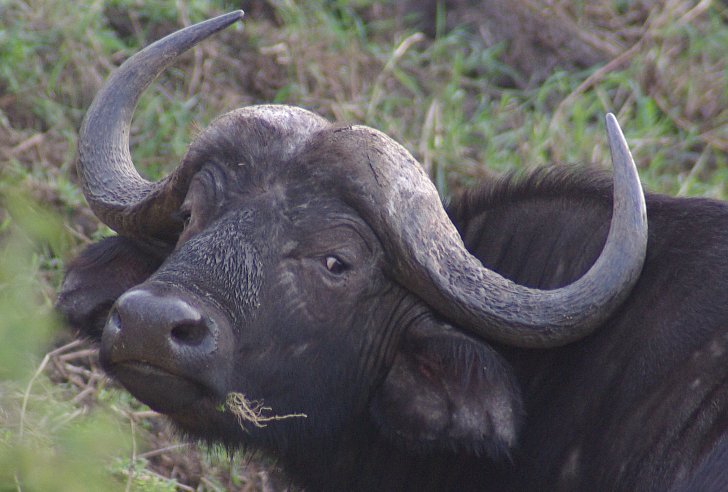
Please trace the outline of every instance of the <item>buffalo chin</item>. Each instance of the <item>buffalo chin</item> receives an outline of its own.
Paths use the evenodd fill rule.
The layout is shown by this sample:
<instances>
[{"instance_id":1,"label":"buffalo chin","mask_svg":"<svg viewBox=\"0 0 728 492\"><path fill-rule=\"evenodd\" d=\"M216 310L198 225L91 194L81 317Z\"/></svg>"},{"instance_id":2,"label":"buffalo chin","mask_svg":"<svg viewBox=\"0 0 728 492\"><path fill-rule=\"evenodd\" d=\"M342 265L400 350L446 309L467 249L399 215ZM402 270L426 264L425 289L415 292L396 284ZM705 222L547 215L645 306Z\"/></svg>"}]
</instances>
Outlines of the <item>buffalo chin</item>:
<instances>
[{"instance_id":1,"label":"buffalo chin","mask_svg":"<svg viewBox=\"0 0 728 492\"><path fill-rule=\"evenodd\" d=\"M116 364L108 369L115 379L121 383L132 395L155 411L166 414L184 413L209 395L200 384L176 375L154 366L139 362L125 362Z\"/></svg>"}]
</instances>

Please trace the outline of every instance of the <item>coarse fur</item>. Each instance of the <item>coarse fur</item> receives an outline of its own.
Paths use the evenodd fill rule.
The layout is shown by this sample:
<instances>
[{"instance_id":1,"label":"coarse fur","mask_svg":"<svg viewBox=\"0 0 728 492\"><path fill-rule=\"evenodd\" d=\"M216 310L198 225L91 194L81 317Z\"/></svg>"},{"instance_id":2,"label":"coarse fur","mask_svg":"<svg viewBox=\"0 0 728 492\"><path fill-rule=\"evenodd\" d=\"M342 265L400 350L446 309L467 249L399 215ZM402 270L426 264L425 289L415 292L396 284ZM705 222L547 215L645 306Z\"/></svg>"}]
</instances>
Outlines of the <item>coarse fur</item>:
<instances>
[{"instance_id":1,"label":"coarse fur","mask_svg":"<svg viewBox=\"0 0 728 492\"><path fill-rule=\"evenodd\" d=\"M648 195L649 238L647 259L640 280L625 304L591 337L559 349L544 351L525 351L502 347L497 349L512 365L522 388L527 419L514 459L516 473L501 482L502 490L668 490L673 486L681 490L719 490L726 477L723 443L728 425L727 346L728 310L724 290L719 287L728 272L728 204L714 200ZM521 180L491 183L455 202L450 212L471 250L487 265L519 283L544 288L557 287L581 275L598 252L606 234L608 181L596 175L558 170L541 170ZM695 489L686 488L682 483L706 484Z\"/></svg>"},{"instance_id":2,"label":"coarse fur","mask_svg":"<svg viewBox=\"0 0 728 492\"><path fill-rule=\"evenodd\" d=\"M270 158L265 173L230 164L244 161L235 146L215 141L205 144L209 162L193 180L183 213L192 215L174 250L159 267L159 249L143 256L142 247L124 238L109 239L83 253L68 273L58 305L81 331L97 340L109 308L124 291L78 288L118 282L126 289L141 283L117 303L111 318L124 316L127 343L142 339L134 357L160 361L164 369L188 379L171 385L194 396L164 402L154 393L162 387L139 382L139 373L116 373L108 360L105 365L139 397L168 414L181 430L194 438L263 450L277 458L294 480L312 490L663 490L718 489L726 481L725 442L728 408L726 385L728 308L721 284L728 273L728 205L710 200L648 195L649 243L643 274L629 298L595 334L579 342L549 350L520 349L485 343L451 325L387 275L390 261L377 236L355 212L325 191L285 182L285 160ZM448 211L469 250L485 264L519 284L553 289L573 281L587 270L602 249L611 216L611 180L602 173L581 169L554 168L487 182L453 199ZM157 329L124 310L124 301L135 301L134 310L154 309L173 318L191 304L215 322L211 348L214 375L184 367L185 353L166 348ZM218 406L235 391L270 408L275 415L304 414L308 416L241 428L236 417ZM177 329L177 340L196 340L198 328ZM130 256L149 258L146 267L126 269ZM334 254L345 268L327 270L327 259ZM160 305L171 295L185 302ZM188 364L196 369L197 355Z\"/></svg>"}]
</instances>

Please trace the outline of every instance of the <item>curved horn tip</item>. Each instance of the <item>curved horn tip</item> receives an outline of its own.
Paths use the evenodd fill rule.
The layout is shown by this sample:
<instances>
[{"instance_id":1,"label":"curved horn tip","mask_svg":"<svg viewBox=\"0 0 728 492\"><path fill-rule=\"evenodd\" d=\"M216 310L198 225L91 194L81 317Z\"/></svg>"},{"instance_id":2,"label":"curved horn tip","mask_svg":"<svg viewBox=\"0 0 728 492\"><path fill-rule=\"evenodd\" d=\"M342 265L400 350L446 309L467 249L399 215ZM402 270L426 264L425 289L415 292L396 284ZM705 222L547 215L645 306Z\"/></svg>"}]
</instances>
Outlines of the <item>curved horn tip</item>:
<instances>
[{"instance_id":1,"label":"curved horn tip","mask_svg":"<svg viewBox=\"0 0 728 492\"><path fill-rule=\"evenodd\" d=\"M228 27L238 21L242 20L244 16L244 11L239 9L192 25L185 29L198 30L206 33L201 35L203 38ZM176 33L172 33L173 36Z\"/></svg>"},{"instance_id":2,"label":"curved horn tip","mask_svg":"<svg viewBox=\"0 0 728 492\"><path fill-rule=\"evenodd\" d=\"M163 182L151 183L139 176L129 154L129 129L134 110L143 92L163 70L176 61L180 55L203 40L242 19L244 15L243 10L236 10L176 31L146 47L129 58L112 74L96 95L85 116L79 132L77 167L84 193L94 213L110 227L120 233L148 236L148 230L166 227L170 231L178 226L168 219L168 210L176 206L179 197L169 201L167 193L162 193ZM151 206L163 211L141 219L144 215L140 210L151 210Z\"/></svg>"},{"instance_id":3,"label":"curved horn tip","mask_svg":"<svg viewBox=\"0 0 728 492\"><path fill-rule=\"evenodd\" d=\"M242 20L245 14L243 10L240 9L233 11L223 14L211 20L219 20L220 22L227 23L227 25L231 25L239 20Z\"/></svg>"},{"instance_id":4,"label":"curved horn tip","mask_svg":"<svg viewBox=\"0 0 728 492\"><path fill-rule=\"evenodd\" d=\"M627 143L621 128L614 114L610 112L606 114L605 119L606 128L608 137L608 141L612 155L622 157L634 165L633 159Z\"/></svg>"}]
</instances>

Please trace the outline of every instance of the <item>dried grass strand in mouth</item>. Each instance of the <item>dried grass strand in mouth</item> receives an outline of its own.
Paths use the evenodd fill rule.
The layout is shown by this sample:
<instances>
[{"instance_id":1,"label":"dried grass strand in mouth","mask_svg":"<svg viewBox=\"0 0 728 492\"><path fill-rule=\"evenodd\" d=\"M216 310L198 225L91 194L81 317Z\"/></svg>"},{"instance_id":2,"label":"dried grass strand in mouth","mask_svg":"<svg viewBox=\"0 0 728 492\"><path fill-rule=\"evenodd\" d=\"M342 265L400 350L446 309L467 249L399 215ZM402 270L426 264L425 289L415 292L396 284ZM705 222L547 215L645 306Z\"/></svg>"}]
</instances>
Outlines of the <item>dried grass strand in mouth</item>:
<instances>
[{"instance_id":1,"label":"dried grass strand in mouth","mask_svg":"<svg viewBox=\"0 0 728 492\"><path fill-rule=\"evenodd\" d=\"M225 406L236 418L241 428L246 431L245 422L252 423L255 427L262 428L266 427L268 422L288 419L293 418L307 418L306 414L300 413L281 415L265 415L265 413L273 411L271 407L264 406L262 402L255 400L249 400L242 393L232 392L226 396Z\"/></svg>"}]
</instances>

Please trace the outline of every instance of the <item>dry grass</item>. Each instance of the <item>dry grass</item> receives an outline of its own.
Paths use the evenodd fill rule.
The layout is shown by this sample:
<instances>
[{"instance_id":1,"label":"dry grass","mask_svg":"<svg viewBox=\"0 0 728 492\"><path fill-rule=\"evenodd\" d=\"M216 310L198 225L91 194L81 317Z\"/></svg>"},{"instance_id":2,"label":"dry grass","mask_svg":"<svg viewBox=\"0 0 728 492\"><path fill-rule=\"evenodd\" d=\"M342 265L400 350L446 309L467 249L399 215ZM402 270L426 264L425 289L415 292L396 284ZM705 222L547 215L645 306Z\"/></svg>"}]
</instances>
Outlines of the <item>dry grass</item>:
<instances>
[{"instance_id":1,"label":"dry grass","mask_svg":"<svg viewBox=\"0 0 728 492\"><path fill-rule=\"evenodd\" d=\"M161 415L128 398L118 400L117 393L121 390L103 374L98 364L98 349L86 342L73 340L47 353L24 388L17 388L11 397L0 398L5 404L17 399L18 404L8 404L7 408L17 410L17 414L0 411L0 425L7 429L16 428L19 440L48 436L47 427L58 428L72 423L99 411L99 407L110 411L131 441L131 448L127 455L121 456L109 468L115 477L117 485L123 483L125 490L239 490L243 491L288 489L288 484L280 471L267 461L252 457L226 457L223 450L211 450L180 440ZM61 395L56 394L52 397L63 399L66 405L54 410L47 409L39 420L38 409L31 410L37 400L51 398L47 386L51 383L62 389ZM251 413L240 417L261 427L271 420L295 416L261 416L265 408L249 407ZM231 396L228 408L237 415L248 401ZM47 423L51 415L53 422Z\"/></svg>"},{"instance_id":2,"label":"dry grass","mask_svg":"<svg viewBox=\"0 0 728 492\"><path fill-rule=\"evenodd\" d=\"M291 1L251 2L243 29L231 29L197 47L154 85L140 103L131 134L135 162L153 178L175 165L197 126L232 108L267 101L304 106L332 119L365 123L380 128L399 140L422 161L442 192L505 169L558 161L605 163L608 153L599 115L610 109L623 124L647 188L659 191L725 197L728 178L728 15L724 3L703 0L615 1L451 0L445 12L426 2L323 2L310 7ZM0 248L17 235L24 237L30 267L23 271L35 288L27 309L50 308L64 261L109 230L99 224L85 205L74 174L76 133L87 105L110 71L141 46L174 29L220 12L211 1L165 1L153 6L136 0L85 1L74 11L58 0L5 0L0 11ZM138 404L101 374L93 347L68 341L38 360L33 369L17 382L0 382L0 443L38 443L56 449L55 432L78 425L99 412L111 413L116 430L130 442L116 465L107 465L122 488L140 490L283 490L288 484L269 463L238 457L234 461L178 440L159 416ZM58 214L67 238L61 247L24 231L22 221L7 210L9 197L21 193ZM230 404L247 421L262 425L274 415L242 398ZM19 274L5 275L0 264L0 298L15 287ZM45 400L63 409L56 414L44 409ZM4 326L0 320L0 344L9 339ZM37 354L37 343L18 348Z\"/></svg>"},{"instance_id":3,"label":"dry grass","mask_svg":"<svg viewBox=\"0 0 728 492\"><path fill-rule=\"evenodd\" d=\"M271 414L273 408L265 406L263 402L248 399L243 393L232 392L228 394L225 403L225 409L230 412L235 416L241 428L245 431L247 423L259 428L265 428L270 422L296 418L307 418L306 414L301 413L285 414L281 415Z\"/></svg>"}]
</instances>

